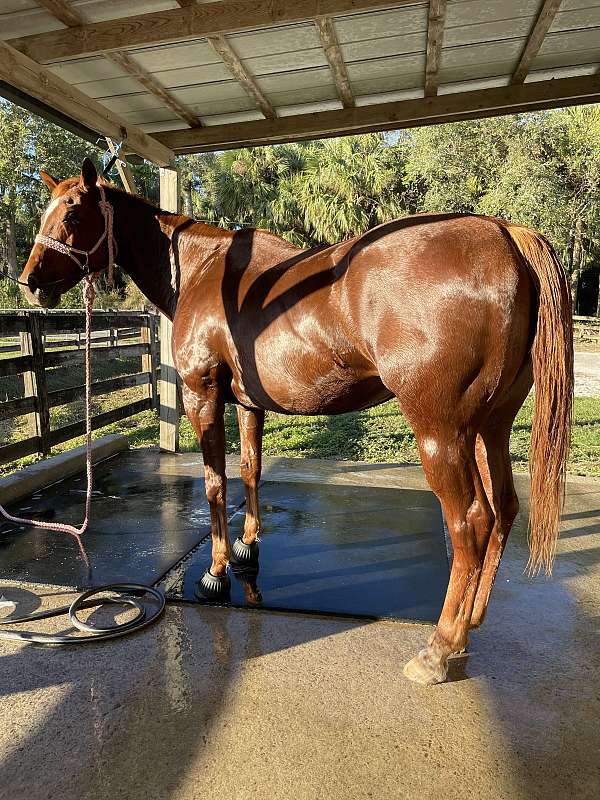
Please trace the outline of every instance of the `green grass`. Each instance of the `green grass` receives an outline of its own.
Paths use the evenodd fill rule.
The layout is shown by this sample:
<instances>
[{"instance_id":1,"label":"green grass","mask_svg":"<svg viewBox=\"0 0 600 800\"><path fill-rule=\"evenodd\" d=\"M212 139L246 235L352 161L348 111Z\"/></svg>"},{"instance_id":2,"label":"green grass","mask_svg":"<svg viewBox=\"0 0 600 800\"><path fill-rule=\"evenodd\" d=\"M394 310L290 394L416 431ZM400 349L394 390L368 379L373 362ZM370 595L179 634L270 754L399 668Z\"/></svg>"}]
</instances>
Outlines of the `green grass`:
<instances>
[{"instance_id":1,"label":"green grass","mask_svg":"<svg viewBox=\"0 0 600 800\"><path fill-rule=\"evenodd\" d=\"M345 415L308 417L267 414L263 451L265 455L365 461L419 463L414 434L394 403L390 401L373 409ZM600 398L576 398L570 463L569 470L572 474L600 477ZM127 436L132 447L156 447L159 435L158 418L152 410L106 427L96 434L121 433ZM511 456L515 470L526 471L532 416L532 399L530 396L521 410L515 422L511 439ZM227 447L229 453L239 453L240 446L235 409L228 406L226 417ZM188 420L184 418L181 423L180 444L182 451L197 451L198 446L193 430ZM103 410L126 403L125 393L116 393L101 404ZM0 473L7 473L36 459L32 457L0 467ZM83 443L82 437L55 448L54 452L60 452ZM63 424L70 420L62 419Z\"/></svg>"}]
</instances>

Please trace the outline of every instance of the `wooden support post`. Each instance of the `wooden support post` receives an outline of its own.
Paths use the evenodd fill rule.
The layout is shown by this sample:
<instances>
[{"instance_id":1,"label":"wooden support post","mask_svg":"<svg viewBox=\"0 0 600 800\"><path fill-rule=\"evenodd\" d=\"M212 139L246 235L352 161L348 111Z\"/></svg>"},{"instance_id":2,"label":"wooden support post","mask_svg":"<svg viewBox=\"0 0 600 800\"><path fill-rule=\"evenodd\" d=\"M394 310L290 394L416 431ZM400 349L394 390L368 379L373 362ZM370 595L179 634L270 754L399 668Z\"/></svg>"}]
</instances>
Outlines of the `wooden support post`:
<instances>
[{"instance_id":1,"label":"wooden support post","mask_svg":"<svg viewBox=\"0 0 600 800\"><path fill-rule=\"evenodd\" d=\"M149 373L150 377L150 382L144 386L144 397L150 398L154 409L159 410L159 403L157 374L159 365L156 348L158 331L157 318L154 314L149 313L147 316L147 324L141 327L141 342L149 344L149 353L142 355L142 363L141 368L143 372Z\"/></svg>"},{"instance_id":2,"label":"wooden support post","mask_svg":"<svg viewBox=\"0 0 600 800\"><path fill-rule=\"evenodd\" d=\"M28 313L27 318L27 331L20 334L21 348L21 354L32 356L32 369L23 374L24 384L24 395L36 397L36 411L29 415L31 427L31 435L39 437L39 451L44 457L50 454L50 445L49 441L50 425L48 397L45 371L42 326L42 316L38 313Z\"/></svg>"},{"instance_id":3,"label":"wooden support post","mask_svg":"<svg viewBox=\"0 0 600 800\"><path fill-rule=\"evenodd\" d=\"M165 316L161 314L160 327L161 382L160 395L160 449L176 453L179 449L179 420L181 415L180 392L178 388L178 377L175 367L171 348L172 322ZM163 209L174 212L179 212L179 174L175 168L160 168L160 204Z\"/></svg>"}]
</instances>

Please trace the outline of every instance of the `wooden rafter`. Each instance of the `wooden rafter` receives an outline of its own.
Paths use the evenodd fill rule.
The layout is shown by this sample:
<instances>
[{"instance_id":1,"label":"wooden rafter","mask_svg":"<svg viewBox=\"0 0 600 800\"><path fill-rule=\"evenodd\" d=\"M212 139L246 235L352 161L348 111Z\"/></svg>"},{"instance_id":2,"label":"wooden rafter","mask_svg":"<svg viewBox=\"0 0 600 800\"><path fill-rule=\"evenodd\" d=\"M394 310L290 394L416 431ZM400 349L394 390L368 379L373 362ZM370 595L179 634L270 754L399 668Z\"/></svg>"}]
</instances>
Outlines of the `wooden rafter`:
<instances>
[{"instance_id":1,"label":"wooden rafter","mask_svg":"<svg viewBox=\"0 0 600 800\"><path fill-rule=\"evenodd\" d=\"M354 107L355 103L346 67L333 23L330 17L316 17L315 23L318 30L322 46L325 52L336 88L339 97L344 107L349 108Z\"/></svg>"},{"instance_id":2,"label":"wooden rafter","mask_svg":"<svg viewBox=\"0 0 600 800\"><path fill-rule=\"evenodd\" d=\"M0 81L4 81L11 86L103 136L107 136L118 141L124 141L124 152L133 152L162 166L170 164L174 156L172 151L153 137L148 135L138 127L129 123L124 119L31 59L0 41Z\"/></svg>"},{"instance_id":3,"label":"wooden rafter","mask_svg":"<svg viewBox=\"0 0 600 800\"><path fill-rule=\"evenodd\" d=\"M191 127L198 127L202 124L198 117L180 102L132 57L123 51L116 50L106 54L107 57L132 77L166 106L177 116L182 119ZM43 6L57 19L70 28L84 25L83 19L77 11L63 0L36 0L39 4Z\"/></svg>"},{"instance_id":4,"label":"wooden rafter","mask_svg":"<svg viewBox=\"0 0 600 800\"><path fill-rule=\"evenodd\" d=\"M546 35L557 13L562 0L544 0L542 7L528 39L516 69L511 78L511 84L519 84L524 82L529 72L532 63L538 53Z\"/></svg>"},{"instance_id":5,"label":"wooden rafter","mask_svg":"<svg viewBox=\"0 0 600 800\"><path fill-rule=\"evenodd\" d=\"M123 69L156 97L175 114L193 128L202 126L200 119L175 98L173 94L166 89L130 55L123 51L114 51L105 55Z\"/></svg>"},{"instance_id":6,"label":"wooden rafter","mask_svg":"<svg viewBox=\"0 0 600 800\"><path fill-rule=\"evenodd\" d=\"M207 40L233 76L255 103L266 119L274 119L277 115L272 105L260 88L256 80L246 68L233 48L222 35L207 37ZM196 5L196 0L176 0L181 9Z\"/></svg>"},{"instance_id":7,"label":"wooden rafter","mask_svg":"<svg viewBox=\"0 0 600 800\"><path fill-rule=\"evenodd\" d=\"M76 9L70 6L63 0L36 0L37 4L43 7L54 17L68 27L74 27L83 24L82 19Z\"/></svg>"},{"instance_id":8,"label":"wooden rafter","mask_svg":"<svg viewBox=\"0 0 600 800\"><path fill-rule=\"evenodd\" d=\"M458 93L309 114L209 127L194 131L188 130L156 133L156 138L178 153L207 151L254 145L262 145L340 135L404 128L564 106L600 102L600 74L582 77L558 79Z\"/></svg>"},{"instance_id":9,"label":"wooden rafter","mask_svg":"<svg viewBox=\"0 0 600 800\"><path fill-rule=\"evenodd\" d=\"M364 12L385 8L394 8L414 4L415 0L297 0L217 0L217 1L83 25L65 30L47 32L8 40L11 46L42 63L64 60L95 54L154 44L188 40L297 22L311 21L320 16L334 16Z\"/></svg>"},{"instance_id":10,"label":"wooden rafter","mask_svg":"<svg viewBox=\"0 0 600 800\"><path fill-rule=\"evenodd\" d=\"M266 119L275 119L277 115L272 105L260 88L256 80L245 67L231 46L222 35L217 36L208 36L207 40L211 46L220 57L231 73L245 91L254 101L263 114Z\"/></svg>"},{"instance_id":11,"label":"wooden rafter","mask_svg":"<svg viewBox=\"0 0 600 800\"><path fill-rule=\"evenodd\" d=\"M425 81L424 93L426 97L432 97L437 95L439 80L439 71L441 58L446 11L446 0L430 0L428 19L427 52L426 58Z\"/></svg>"}]
</instances>

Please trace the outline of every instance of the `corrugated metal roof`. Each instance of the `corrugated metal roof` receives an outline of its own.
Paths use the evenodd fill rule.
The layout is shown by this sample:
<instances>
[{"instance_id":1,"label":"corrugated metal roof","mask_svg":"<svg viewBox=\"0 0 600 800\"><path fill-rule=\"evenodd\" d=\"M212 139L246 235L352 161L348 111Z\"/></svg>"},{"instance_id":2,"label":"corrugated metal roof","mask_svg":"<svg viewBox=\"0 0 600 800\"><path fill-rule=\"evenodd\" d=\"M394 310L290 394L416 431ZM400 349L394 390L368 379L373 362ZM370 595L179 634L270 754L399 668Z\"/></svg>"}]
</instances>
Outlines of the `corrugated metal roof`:
<instances>
[{"instance_id":1,"label":"corrugated metal roof","mask_svg":"<svg viewBox=\"0 0 600 800\"><path fill-rule=\"evenodd\" d=\"M333 16L332 21L356 106L424 95L429 4L425 2L405 3L399 7ZM444 94L469 88L507 85L522 55L543 4L542 0L450 0L447 5L437 91ZM317 27L311 21L228 34L223 38L253 83L280 117L343 107ZM136 47L127 54L206 126L263 118L255 101L206 39ZM96 55L48 64L51 71L149 133L186 128L186 124L163 100L107 56ZM600 0L564 0L530 67L527 81L590 73L590 65L600 65ZM33 0L2 0L0 19L1 38L10 39L64 29L64 25ZM176 0L65 0L65 5L77 12L84 23L89 23L178 8Z\"/></svg>"}]
</instances>

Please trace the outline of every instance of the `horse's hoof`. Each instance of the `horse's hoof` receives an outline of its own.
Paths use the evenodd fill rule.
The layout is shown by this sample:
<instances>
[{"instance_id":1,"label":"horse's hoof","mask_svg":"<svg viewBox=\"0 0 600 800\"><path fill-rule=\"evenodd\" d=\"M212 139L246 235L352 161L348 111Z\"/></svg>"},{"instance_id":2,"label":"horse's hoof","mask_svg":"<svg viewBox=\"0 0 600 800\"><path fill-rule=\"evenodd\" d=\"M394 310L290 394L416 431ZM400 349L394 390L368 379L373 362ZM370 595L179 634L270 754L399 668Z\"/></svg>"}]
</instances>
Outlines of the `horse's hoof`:
<instances>
[{"instance_id":1,"label":"horse's hoof","mask_svg":"<svg viewBox=\"0 0 600 800\"><path fill-rule=\"evenodd\" d=\"M406 677L413 681L422 685L432 685L444 682L446 678L447 672L446 666L434 655L427 649L420 650L419 654L409 661L405 666L403 672Z\"/></svg>"},{"instance_id":2,"label":"horse's hoof","mask_svg":"<svg viewBox=\"0 0 600 800\"><path fill-rule=\"evenodd\" d=\"M213 599L222 598L229 594L231 584L229 576L226 573L221 576L215 576L207 569L198 585L199 590L203 596L209 599Z\"/></svg>"},{"instance_id":3,"label":"horse's hoof","mask_svg":"<svg viewBox=\"0 0 600 800\"><path fill-rule=\"evenodd\" d=\"M259 543L255 540L250 544L244 543L242 539L238 537L234 542L232 549L232 553L237 563L241 565L244 565L258 560L259 554Z\"/></svg>"}]
</instances>

